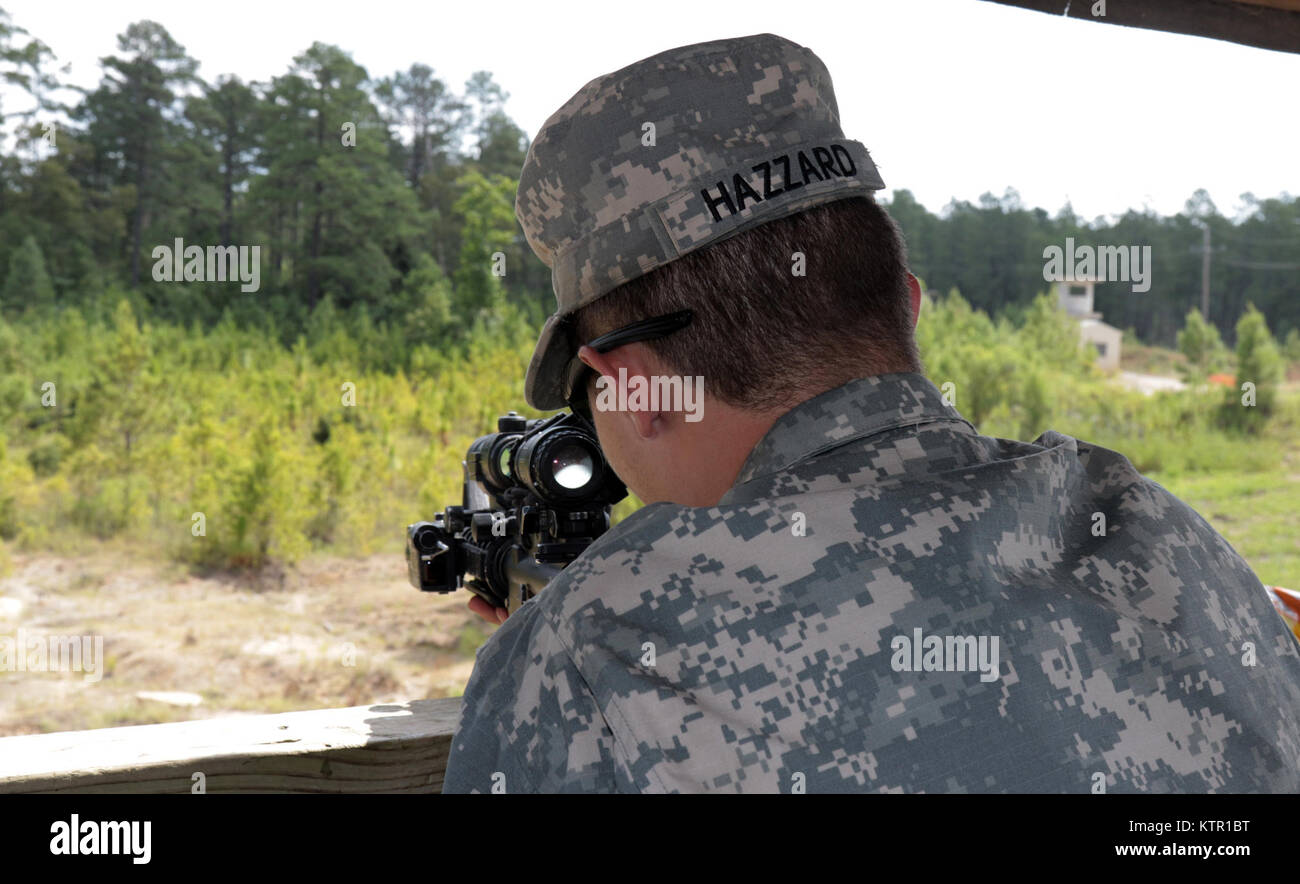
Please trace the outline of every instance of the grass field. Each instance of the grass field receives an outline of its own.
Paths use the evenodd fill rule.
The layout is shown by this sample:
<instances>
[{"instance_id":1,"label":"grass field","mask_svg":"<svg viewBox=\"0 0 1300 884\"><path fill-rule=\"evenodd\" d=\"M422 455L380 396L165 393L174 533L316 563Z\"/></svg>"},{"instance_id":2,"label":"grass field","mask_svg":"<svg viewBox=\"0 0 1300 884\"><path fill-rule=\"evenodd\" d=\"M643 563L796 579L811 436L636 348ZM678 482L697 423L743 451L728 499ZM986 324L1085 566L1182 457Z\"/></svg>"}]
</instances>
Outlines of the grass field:
<instances>
[{"instance_id":1,"label":"grass field","mask_svg":"<svg viewBox=\"0 0 1300 884\"><path fill-rule=\"evenodd\" d=\"M425 595L408 585L399 542L404 519L390 517L394 528L374 554L346 556L318 550L289 565L273 565L256 572L203 571L168 557L161 548L121 538L103 541L76 535L72 546L0 550L0 612L0 636L21 628L30 633L104 636L104 678L89 684L80 674L0 672L0 736L460 695L473 667L474 653L492 630L465 609L469 594ZM1295 518L1300 507L1300 383L1285 387L1278 415L1258 437L1092 438L1087 427L1054 427L1128 454L1141 469L1201 513L1250 563L1264 583L1300 589L1300 541ZM140 696L145 692L188 692L194 705L181 705ZM1145 352L1148 366L1162 360Z\"/></svg>"},{"instance_id":2,"label":"grass field","mask_svg":"<svg viewBox=\"0 0 1300 884\"><path fill-rule=\"evenodd\" d=\"M1221 474L1181 477L1161 483L1195 509L1223 535L1250 564L1264 584L1300 589L1300 526L1297 515L1300 510L1300 445L1293 444L1287 452L1287 471L1281 475L1225 472Z\"/></svg>"},{"instance_id":3,"label":"grass field","mask_svg":"<svg viewBox=\"0 0 1300 884\"><path fill-rule=\"evenodd\" d=\"M1264 584L1300 589L1300 382L1293 380L1281 387L1277 412L1262 434L1239 441L1239 450L1225 452L1211 470L1166 474L1156 469L1147 474L1196 510L1246 559ZM1271 464L1267 469L1260 469L1260 464Z\"/></svg>"}]
</instances>

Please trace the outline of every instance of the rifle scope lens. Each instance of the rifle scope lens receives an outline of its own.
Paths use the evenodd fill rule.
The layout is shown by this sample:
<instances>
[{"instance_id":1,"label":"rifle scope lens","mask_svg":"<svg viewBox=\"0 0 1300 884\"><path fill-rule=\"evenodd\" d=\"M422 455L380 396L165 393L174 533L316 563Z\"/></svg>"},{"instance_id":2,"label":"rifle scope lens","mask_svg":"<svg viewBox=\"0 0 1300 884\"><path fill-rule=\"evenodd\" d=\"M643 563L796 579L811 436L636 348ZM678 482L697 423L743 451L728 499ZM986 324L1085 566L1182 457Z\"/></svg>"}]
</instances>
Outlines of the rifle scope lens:
<instances>
[{"instance_id":1,"label":"rifle scope lens","mask_svg":"<svg viewBox=\"0 0 1300 884\"><path fill-rule=\"evenodd\" d=\"M471 445L467 454L468 478L482 483L495 492L502 492L514 484L510 466L510 461L514 448L522 434L507 432L499 432L478 438Z\"/></svg>"},{"instance_id":2,"label":"rifle scope lens","mask_svg":"<svg viewBox=\"0 0 1300 884\"><path fill-rule=\"evenodd\" d=\"M594 464L590 454L582 444L570 443L551 455L550 469L556 483L567 489L574 490L582 488L590 482L594 473Z\"/></svg>"},{"instance_id":3,"label":"rifle scope lens","mask_svg":"<svg viewBox=\"0 0 1300 884\"><path fill-rule=\"evenodd\" d=\"M521 440L516 448L513 474L515 479L552 506L573 504L584 500L597 492L605 478L605 463L596 441L586 433L569 427L558 427Z\"/></svg>"}]
</instances>

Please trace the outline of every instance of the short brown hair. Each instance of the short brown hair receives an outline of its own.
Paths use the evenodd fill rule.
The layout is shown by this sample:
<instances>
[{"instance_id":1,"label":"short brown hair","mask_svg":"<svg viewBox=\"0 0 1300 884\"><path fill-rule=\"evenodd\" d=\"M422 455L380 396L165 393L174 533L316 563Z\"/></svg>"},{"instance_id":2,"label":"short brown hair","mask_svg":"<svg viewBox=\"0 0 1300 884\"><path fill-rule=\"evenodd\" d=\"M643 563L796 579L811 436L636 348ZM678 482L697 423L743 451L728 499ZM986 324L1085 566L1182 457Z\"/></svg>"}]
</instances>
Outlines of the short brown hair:
<instances>
[{"instance_id":1,"label":"short brown hair","mask_svg":"<svg viewBox=\"0 0 1300 884\"><path fill-rule=\"evenodd\" d=\"M690 376L701 375L710 394L733 406L761 410L791 405L857 377L899 371L921 371L910 307L905 246L897 225L871 197L853 197L824 204L759 226L685 256L625 284L577 312L573 320L580 342L638 320L689 308L695 315L689 327L646 345L671 371ZM806 276L792 275L793 253L805 254Z\"/></svg>"}]
</instances>

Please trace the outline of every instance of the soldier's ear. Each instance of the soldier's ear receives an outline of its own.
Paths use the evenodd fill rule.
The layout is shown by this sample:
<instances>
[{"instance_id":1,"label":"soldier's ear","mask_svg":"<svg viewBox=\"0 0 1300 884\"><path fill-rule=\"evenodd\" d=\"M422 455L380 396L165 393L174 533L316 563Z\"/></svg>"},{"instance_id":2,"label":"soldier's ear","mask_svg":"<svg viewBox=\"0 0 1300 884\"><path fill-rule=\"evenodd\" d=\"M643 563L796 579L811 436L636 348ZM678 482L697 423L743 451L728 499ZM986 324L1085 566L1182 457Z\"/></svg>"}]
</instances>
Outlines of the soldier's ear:
<instances>
[{"instance_id":1,"label":"soldier's ear","mask_svg":"<svg viewBox=\"0 0 1300 884\"><path fill-rule=\"evenodd\" d=\"M577 354L579 359L598 374L617 380L619 368L624 369L627 376L642 376L647 378L659 372L659 363L643 344L636 342L621 346L607 353L603 354L585 345L581 346Z\"/></svg>"},{"instance_id":2,"label":"soldier's ear","mask_svg":"<svg viewBox=\"0 0 1300 884\"><path fill-rule=\"evenodd\" d=\"M579 349L577 355L580 360L599 375L615 377L616 371L608 354L602 354L587 345L582 345Z\"/></svg>"},{"instance_id":3,"label":"soldier's ear","mask_svg":"<svg viewBox=\"0 0 1300 884\"><path fill-rule=\"evenodd\" d=\"M642 343L637 342L621 346L604 355L585 345L580 348L577 355L581 361L600 375L610 379L604 386L612 392L613 401L629 402L630 389L619 390L620 379L626 389L639 383L643 389L652 376L656 374L658 363ZM656 423L656 419L662 416L663 412L643 409L629 409L622 414L630 423L638 436L648 439L657 435L660 428ZM599 395L592 403L593 409L600 407ZM624 372L621 380L619 376L620 369Z\"/></svg>"},{"instance_id":4,"label":"soldier's ear","mask_svg":"<svg viewBox=\"0 0 1300 884\"><path fill-rule=\"evenodd\" d=\"M914 328L918 323L921 304L921 290L919 280L910 272L907 273L908 280L912 318L912 324Z\"/></svg>"}]
</instances>

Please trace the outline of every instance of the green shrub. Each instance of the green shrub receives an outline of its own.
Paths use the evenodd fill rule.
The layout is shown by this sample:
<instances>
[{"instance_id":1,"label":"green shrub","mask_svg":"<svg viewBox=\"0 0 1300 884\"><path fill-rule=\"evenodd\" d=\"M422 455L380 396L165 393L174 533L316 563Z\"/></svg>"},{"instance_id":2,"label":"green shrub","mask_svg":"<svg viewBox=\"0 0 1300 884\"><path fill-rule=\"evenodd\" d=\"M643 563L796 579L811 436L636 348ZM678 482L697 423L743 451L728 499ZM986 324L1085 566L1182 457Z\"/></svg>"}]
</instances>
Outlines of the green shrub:
<instances>
[{"instance_id":1,"label":"green shrub","mask_svg":"<svg viewBox=\"0 0 1300 884\"><path fill-rule=\"evenodd\" d=\"M1209 374L1220 368L1225 363L1226 352L1217 327L1207 322L1198 310L1193 309L1186 315L1184 328L1178 332L1176 338L1178 350L1188 359L1183 371L1189 381L1201 381Z\"/></svg>"},{"instance_id":2,"label":"green shrub","mask_svg":"<svg viewBox=\"0 0 1300 884\"><path fill-rule=\"evenodd\" d=\"M1278 383L1283 375L1283 363L1277 345L1269 331L1265 318L1251 303L1236 325L1237 341L1237 389L1227 392L1221 413L1227 426L1258 432L1275 408Z\"/></svg>"},{"instance_id":3,"label":"green shrub","mask_svg":"<svg viewBox=\"0 0 1300 884\"><path fill-rule=\"evenodd\" d=\"M31 448L27 454L28 462L36 477L46 477L51 476L58 472L64 456L72 445L64 436L54 435L43 439Z\"/></svg>"}]
</instances>

